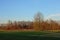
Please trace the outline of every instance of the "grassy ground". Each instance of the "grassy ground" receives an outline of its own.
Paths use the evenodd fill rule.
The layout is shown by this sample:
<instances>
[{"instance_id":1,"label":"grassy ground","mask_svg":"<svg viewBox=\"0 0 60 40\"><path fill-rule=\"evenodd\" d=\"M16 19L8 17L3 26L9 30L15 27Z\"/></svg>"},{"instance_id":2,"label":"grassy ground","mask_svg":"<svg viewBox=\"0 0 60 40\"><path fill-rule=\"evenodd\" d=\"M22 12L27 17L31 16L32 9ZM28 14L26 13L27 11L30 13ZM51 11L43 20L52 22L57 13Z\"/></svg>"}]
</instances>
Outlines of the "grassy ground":
<instances>
[{"instance_id":1,"label":"grassy ground","mask_svg":"<svg viewBox=\"0 0 60 40\"><path fill-rule=\"evenodd\" d=\"M0 32L0 40L60 40L60 33L54 33L50 32L52 33L46 32L35 32L31 31L33 32L29 32L25 31L27 32ZM58 34L58 35L57 36L57 34Z\"/></svg>"}]
</instances>

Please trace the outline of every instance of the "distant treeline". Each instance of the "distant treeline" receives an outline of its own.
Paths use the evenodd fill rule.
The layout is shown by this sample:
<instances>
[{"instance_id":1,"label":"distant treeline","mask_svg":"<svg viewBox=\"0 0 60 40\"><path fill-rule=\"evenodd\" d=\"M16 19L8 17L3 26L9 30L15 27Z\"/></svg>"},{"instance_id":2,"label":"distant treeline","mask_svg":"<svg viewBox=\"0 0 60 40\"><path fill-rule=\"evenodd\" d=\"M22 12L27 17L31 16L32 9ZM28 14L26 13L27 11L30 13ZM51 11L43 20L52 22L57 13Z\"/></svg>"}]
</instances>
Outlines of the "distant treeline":
<instances>
[{"instance_id":1,"label":"distant treeline","mask_svg":"<svg viewBox=\"0 0 60 40\"><path fill-rule=\"evenodd\" d=\"M18 21L13 22L9 20L8 23L4 24L0 24L0 30L21 30L26 29L39 30L43 31L48 30L60 30L60 25L57 21L51 20L44 20L43 15L41 13L37 13L34 17L34 20L32 21L20 21L16 22Z\"/></svg>"}]
</instances>

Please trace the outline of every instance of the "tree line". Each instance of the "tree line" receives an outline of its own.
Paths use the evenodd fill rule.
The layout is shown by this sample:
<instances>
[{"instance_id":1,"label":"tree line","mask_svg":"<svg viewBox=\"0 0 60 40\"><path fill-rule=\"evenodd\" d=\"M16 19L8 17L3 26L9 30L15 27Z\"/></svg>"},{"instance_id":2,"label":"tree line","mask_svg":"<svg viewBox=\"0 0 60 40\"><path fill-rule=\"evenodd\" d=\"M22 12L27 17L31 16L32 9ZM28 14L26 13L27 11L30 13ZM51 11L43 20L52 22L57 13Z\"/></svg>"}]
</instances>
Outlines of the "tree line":
<instances>
[{"instance_id":1,"label":"tree line","mask_svg":"<svg viewBox=\"0 0 60 40\"><path fill-rule=\"evenodd\" d=\"M26 21L28 22L24 21L17 21L13 22L9 20L8 23L4 24L0 24L0 30L21 30L26 29L27 31L27 29L39 31L52 30L60 30L60 25L57 21L51 20L44 20L44 15L43 17L42 13L38 12L35 16L34 14L34 20L32 21Z\"/></svg>"}]
</instances>

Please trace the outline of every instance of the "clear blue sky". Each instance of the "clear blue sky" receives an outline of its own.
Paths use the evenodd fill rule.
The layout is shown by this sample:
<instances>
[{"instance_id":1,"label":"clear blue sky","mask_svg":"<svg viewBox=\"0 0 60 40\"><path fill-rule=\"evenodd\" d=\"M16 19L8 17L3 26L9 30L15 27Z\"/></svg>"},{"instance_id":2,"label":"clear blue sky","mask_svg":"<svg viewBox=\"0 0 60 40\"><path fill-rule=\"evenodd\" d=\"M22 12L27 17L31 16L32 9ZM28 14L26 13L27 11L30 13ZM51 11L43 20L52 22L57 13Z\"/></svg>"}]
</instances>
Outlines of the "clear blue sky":
<instances>
[{"instance_id":1,"label":"clear blue sky","mask_svg":"<svg viewBox=\"0 0 60 40\"><path fill-rule=\"evenodd\" d=\"M5 22L10 19L11 20L32 20L34 15L35 14L40 11L44 16L45 18L49 16L51 14L58 14L56 13L60 14L60 0L0 0L0 22Z\"/></svg>"}]
</instances>

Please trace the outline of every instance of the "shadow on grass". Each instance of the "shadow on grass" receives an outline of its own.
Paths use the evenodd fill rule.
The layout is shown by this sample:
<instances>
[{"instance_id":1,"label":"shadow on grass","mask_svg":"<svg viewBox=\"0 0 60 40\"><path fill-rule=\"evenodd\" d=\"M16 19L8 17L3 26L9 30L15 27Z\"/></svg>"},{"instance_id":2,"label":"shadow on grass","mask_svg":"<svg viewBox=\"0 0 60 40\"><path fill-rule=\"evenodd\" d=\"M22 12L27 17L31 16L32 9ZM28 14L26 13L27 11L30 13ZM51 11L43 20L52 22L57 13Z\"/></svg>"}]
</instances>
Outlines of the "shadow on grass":
<instances>
[{"instance_id":1,"label":"shadow on grass","mask_svg":"<svg viewBox=\"0 0 60 40\"><path fill-rule=\"evenodd\" d=\"M10 33L6 33L2 32L4 33L0 33L0 40L60 40L60 38L58 37L53 37L41 36L31 36L34 35L43 35L47 33L38 32L34 33L36 32L18 32Z\"/></svg>"},{"instance_id":2,"label":"shadow on grass","mask_svg":"<svg viewBox=\"0 0 60 40\"><path fill-rule=\"evenodd\" d=\"M11 35L7 35L3 36L0 36L0 40L60 40L60 38L54 37L49 37L37 36L21 36L13 35L15 36Z\"/></svg>"}]
</instances>

